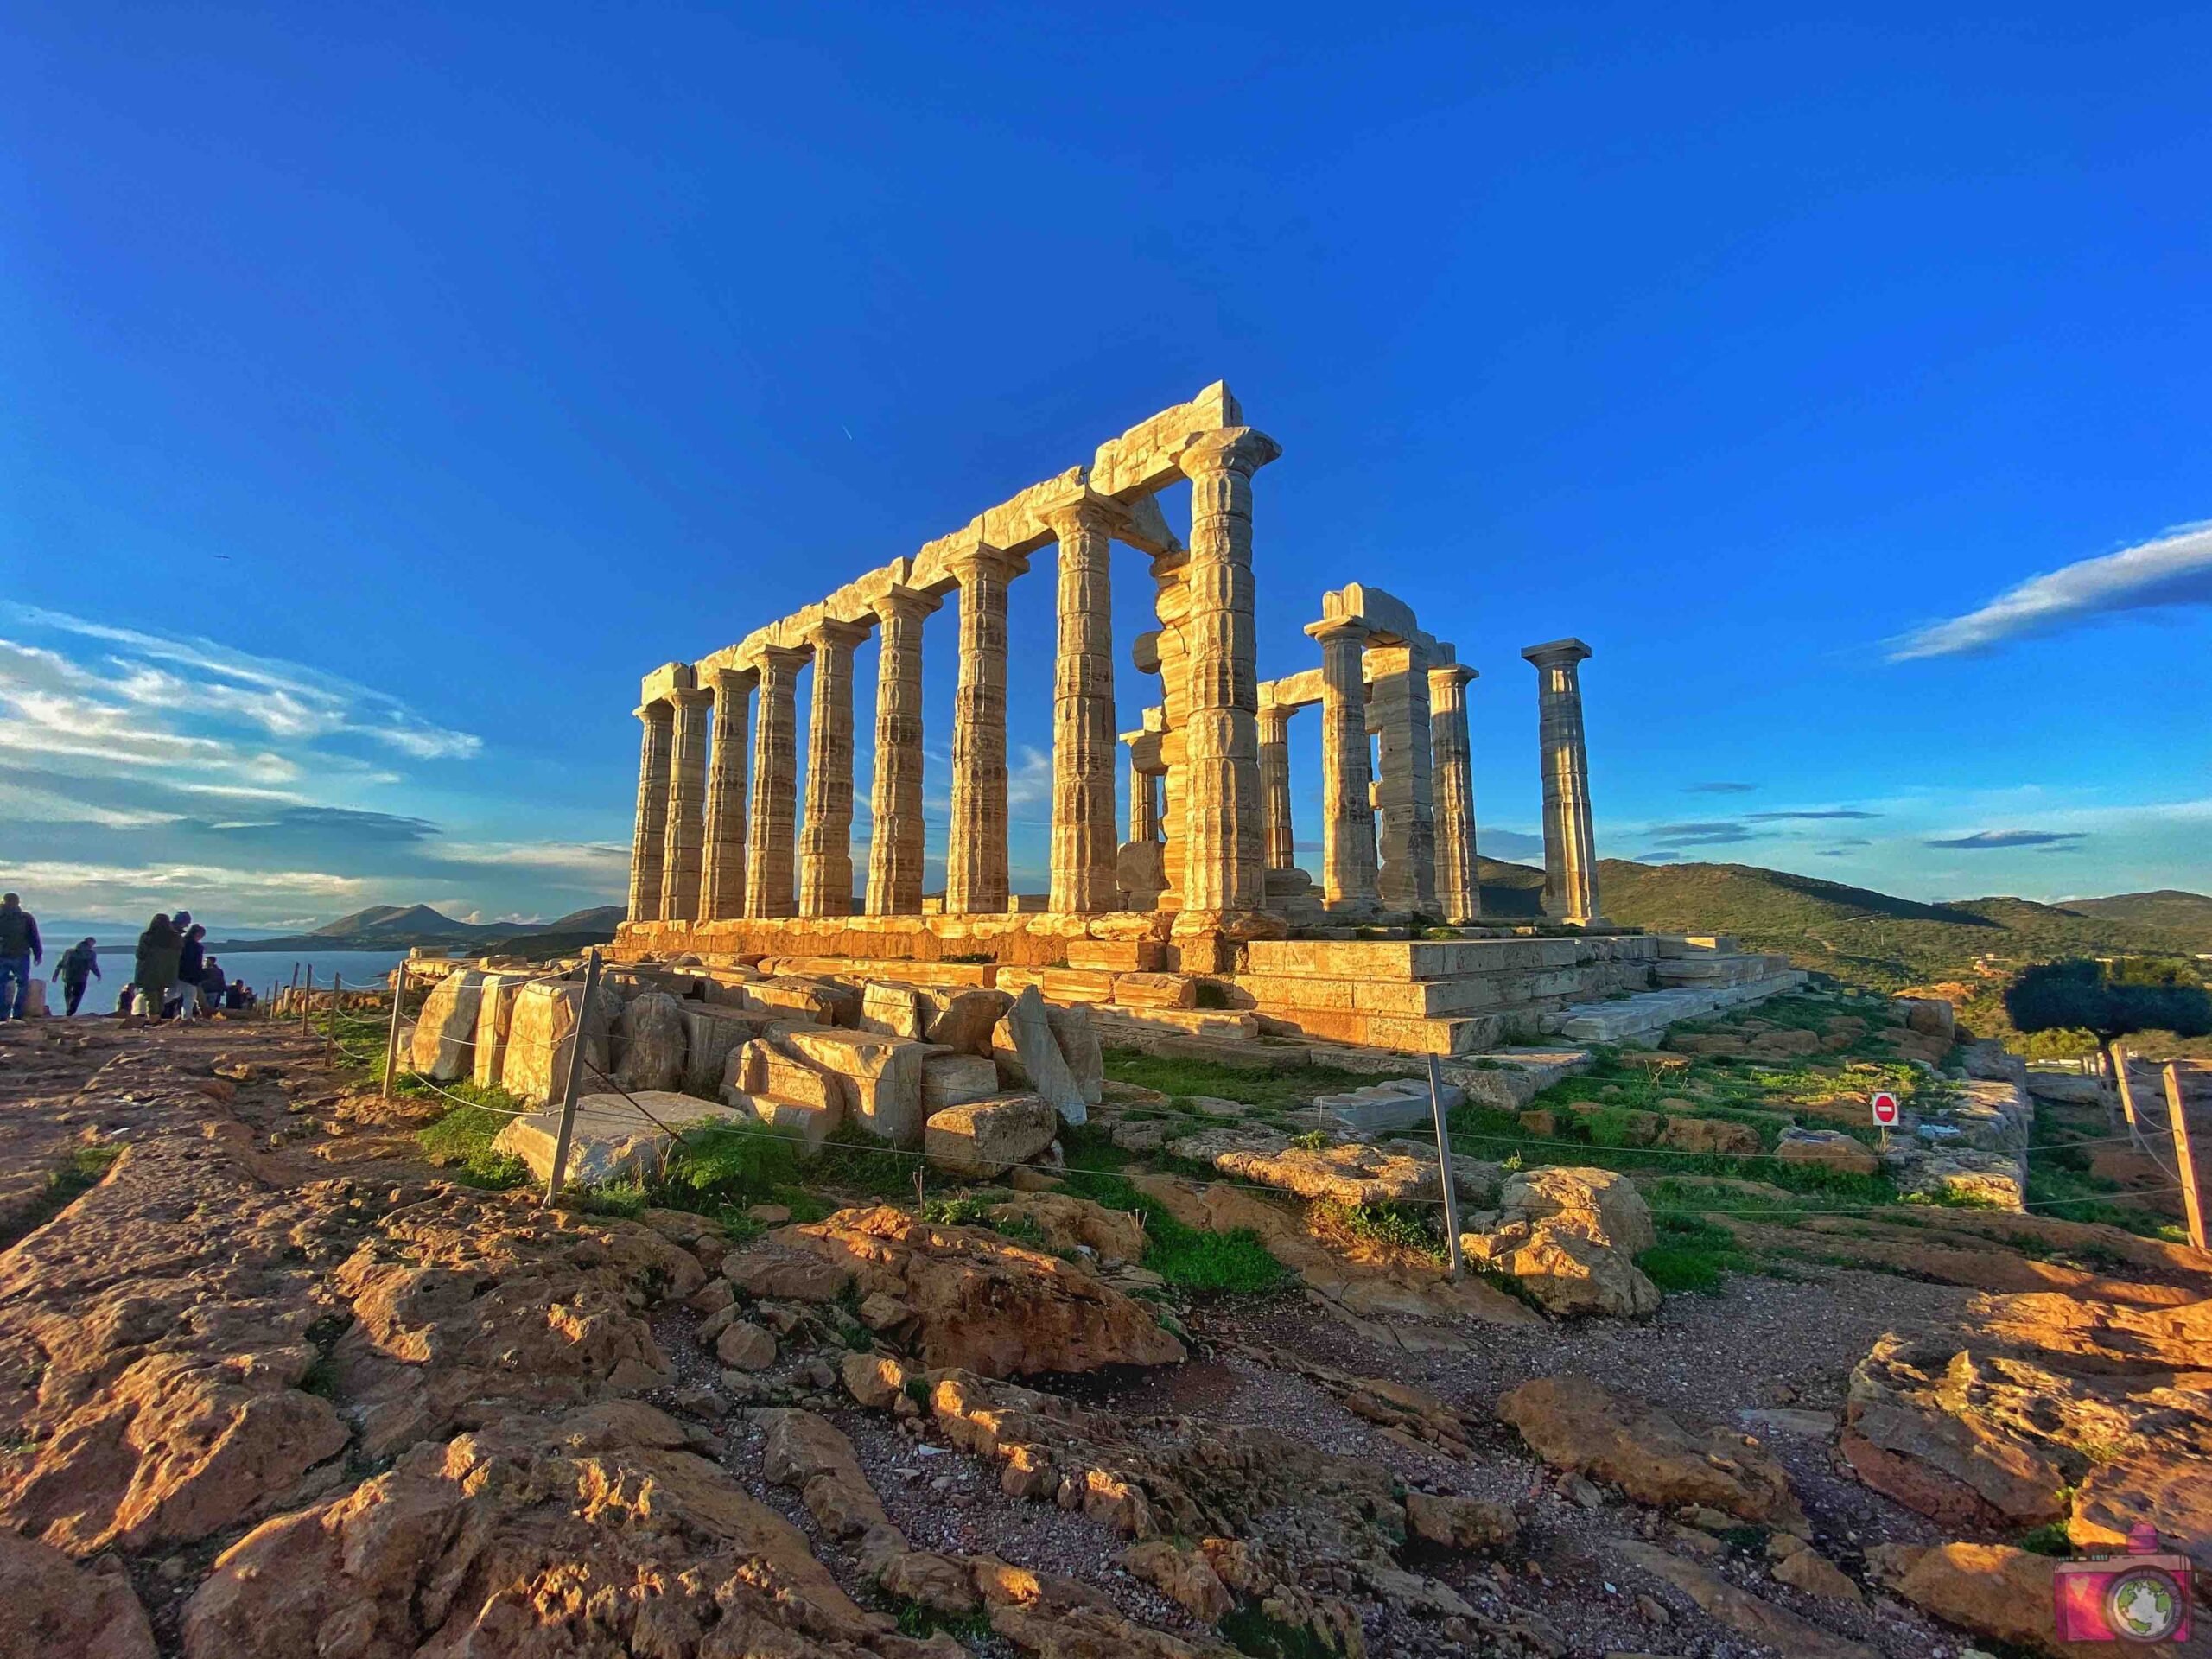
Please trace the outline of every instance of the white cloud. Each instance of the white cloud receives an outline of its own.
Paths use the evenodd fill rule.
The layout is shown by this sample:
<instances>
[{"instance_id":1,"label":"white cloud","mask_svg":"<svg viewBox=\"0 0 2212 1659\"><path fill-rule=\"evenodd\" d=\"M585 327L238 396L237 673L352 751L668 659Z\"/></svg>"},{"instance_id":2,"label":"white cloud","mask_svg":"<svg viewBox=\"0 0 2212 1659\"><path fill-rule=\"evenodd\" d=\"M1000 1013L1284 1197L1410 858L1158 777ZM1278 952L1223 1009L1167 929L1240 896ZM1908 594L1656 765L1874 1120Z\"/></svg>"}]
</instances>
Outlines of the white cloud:
<instances>
[{"instance_id":1,"label":"white cloud","mask_svg":"<svg viewBox=\"0 0 2212 1659\"><path fill-rule=\"evenodd\" d=\"M104 913L135 917L139 912L219 906L225 916L251 925L276 906L288 914L305 899L358 900L372 885L366 880L314 871L243 870L200 864L99 865L54 861L0 866L0 878L10 890L22 892L29 906L53 912Z\"/></svg>"},{"instance_id":2,"label":"white cloud","mask_svg":"<svg viewBox=\"0 0 2212 1659\"><path fill-rule=\"evenodd\" d=\"M1891 642L1890 661L1898 661L1986 650L2016 639L2049 633L2123 612L2212 604L2212 521L2176 527L2156 539L2112 554L2085 559L2019 584L1972 612L1915 630Z\"/></svg>"},{"instance_id":3,"label":"white cloud","mask_svg":"<svg viewBox=\"0 0 2212 1659\"><path fill-rule=\"evenodd\" d=\"M501 865L582 872L595 875L626 872L632 854L629 847L602 843L446 843L439 849L439 861L445 863Z\"/></svg>"},{"instance_id":4,"label":"white cloud","mask_svg":"<svg viewBox=\"0 0 2212 1659\"><path fill-rule=\"evenodd\" d=\"M1051 755L1031 745L1020 745L1018 764L1009 768L1007 794L1009 809L1050 804L1052 782L1052 763Z\"/></svg>"}]
</instances>

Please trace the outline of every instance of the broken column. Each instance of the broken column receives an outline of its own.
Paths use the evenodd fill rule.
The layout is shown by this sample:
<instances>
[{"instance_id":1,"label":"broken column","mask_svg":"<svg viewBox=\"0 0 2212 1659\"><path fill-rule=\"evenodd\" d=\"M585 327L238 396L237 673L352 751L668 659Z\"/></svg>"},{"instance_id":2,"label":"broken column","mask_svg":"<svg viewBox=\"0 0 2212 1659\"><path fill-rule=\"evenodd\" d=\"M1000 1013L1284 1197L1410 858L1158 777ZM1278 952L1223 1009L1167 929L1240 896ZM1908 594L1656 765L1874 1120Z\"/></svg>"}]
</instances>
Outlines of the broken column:
<instances>
[{"instance_id":1,"label":"broken column","mask_svg":"<svg viewBox=\"0 0 2212 1659\"><path fill-rule=\"evenodd\" d=\"M658 920L661 913L673 715L673 707L663 698L646 702L634 711L643 728L628 907L629 919L634 922Z\"/></svg>"},{"instance_id":2,"label":"broken column","mask_svg":"<svg viewBox=\"0 0 2212 1659\"><path fill-rule=\"evenodd\" d=\"M707 772L708 720L712 692L681 688L671 693L671 766L660 912L663 919L691 921L699 914Z\"/></svg>"},{"instance_id":3,"label":"broken column","mask_svg":"<svg viewBox=\"0 0 2212 1659\"><path fill-rule=\"evenodd\" d=\"M1268 871L1285 871L1296 868L1288 753L1288 723L1294 709L1266 702L1258 711L1258 725L1264 857L1264 868Z\"/></svg>"},{"instance_id":4,"label":"broken column","mask_svg":"<svg viewBox=\"0 0 2212 1659\"><path fill-rule=\"evenodd\" d=\"M1434 810L1427 653L1425 636L1386 645L1370 645L1365 664L1371 681L1369 721L1377 736L1377 836L1380 860L1377 884L1382 904L1389 910L1431 914L1436 911Z\"/></svg>"},{"instance_id":5,"label":"broken column","mask_svg":"<svg viewBox=\"0 0 2212 1659\"><path fill-rule=\"evenodd\" d=\"M1007 584L1025 567L1018 556L979 542L948 556L944 565L959 584L959 658L951 750L950 821L944 912L949 914L1003 912L1008 898L1006 704L1007 701Z\"/></svg>"},{"instance_id":6,"label":"broken column","mask_svg":"<svg viewBox=\"0 0 2212 1659\"><path fill-rule=\"evenodd\" d=\"M1053 776L1049 908L1055 912L1090 913L1112 909L1116 901L1115 740L1109 565L1110 531L1117 516L1109 502L1086 491L1045 516L1058 539L1058 640L1054 695Z\"/></svg>"},{"instance_id":7,"label":"broken column","mask_svg":"<svg viewBox=\"0 0 2212 1659\"><path fill-rule=\"evenodd\" d=\"M810 656L806 650L765 646L759 656L760 690L745 906L747 917L763 918L790 917L793 912L793 825L797 765L796 734L796 677Z\"/></svg>"},{"instance_id":8,"label":"broken column","mask_svg":"<svg viewBox=\"0 0 2212 1659\"><path fill-rule=\"evenodd\" d=\"M749 700L758 673L726 667L713 673L710 689L714 698L710 760L709 768L699 915L702 921L738 917L744 912L747 795L749 760Z\"/></svg>"},{"instance_id":9,"label":"broken column","mask_svg":"<svg viewBox=\"0 0 2212 1659\"><path fill-rule=\"evenodd\" d=\"M1192 531L1183 582L1190 603L1179 631L1186 652L1189 709L1184 759L1179 775L1185 849L1179 878L1182 910L1199 915L1205 926L1224 913L1259 909L1265 902L1256 722L1256 677L1252 569L1252 474L1281 453L1273 440L1249 427L1230 427L1198 437L1183 452L1177 464L1192 482Z\"/></svg>"},{"instance_id":10,"label":"broken column","mask_svg":"<svg viewBox=\"0 0 2212 1659\"><path fill-rule=\"evenodd\" d=\"M844 916L852 911L852 866L849 849L853 804L853 731L852 663L854 648L866 635L865 628L824 618L806 634L813 658L805 817L799 837L799 914L805 917Z\"/></svg>"},{"instance_id":11,"label":"broken column","mask_svg":"<svg viewBox=\"0 0 2212 1659\"><path fill-rule=\"evenodd\" d=\"M1481 914L1475 812L1472 797L1470 741L1464 688L1478 675L1473 669L1449 662L1429 670L1435 842L1436 897L1444 920L1458 925L1479 920Z\"/></svg>"},{"instance_id":12,"label":"broken column","mask_svg":"<svg viewBox=\"0 0 2212 1659\"><path fill-rule=\"evenodd\" d=\"M1535 666L1538 675L1545 871L1542 906L1546 916L1577 925L1599 921L1594 841L1587 782L1587 760L1577 665L1592 653L1580 639L1567 639L1524 649L1521 654Z\"/></svg>"},{"instance_id":13,"label":"broken column","mask_svg":"<svg viewBox=\"0 0 2212 1659\"><path fill-rule=\"evenodd\" d=\"M919 914L924 882L922 639L925 618L940 607L938 599L913 589L893 585L877 604L880 634L874 774L871 793L872 832L865 909L871 915Z\"/></svg>"},{"instance_id":14,"label":"broken column","mask_svg":"<svg viewBox=\"0 0 2212 1659\"><path fill-rule=\"evenodd\" d=\"M1325 906L1332 913L1355 916L1372 913L1377 907L1375 830L1363 657L1369 630L1355 618L1333 617L1309 625L1305 631L1322 650L1323 893Z\"/></svg>"}]
</instances>

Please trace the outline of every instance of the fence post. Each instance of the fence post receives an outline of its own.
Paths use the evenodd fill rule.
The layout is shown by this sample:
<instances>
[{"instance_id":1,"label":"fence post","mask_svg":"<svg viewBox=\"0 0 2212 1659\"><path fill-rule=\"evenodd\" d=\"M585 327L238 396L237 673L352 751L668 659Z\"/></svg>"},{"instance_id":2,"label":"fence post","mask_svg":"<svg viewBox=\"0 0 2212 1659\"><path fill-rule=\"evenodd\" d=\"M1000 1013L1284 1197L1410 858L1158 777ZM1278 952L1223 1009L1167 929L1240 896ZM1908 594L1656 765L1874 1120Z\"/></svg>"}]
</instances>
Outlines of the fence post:
<instances>
[{"instance_id":1,"label":"fence post","mask_svg":"<svg viewBox=\"0 0 2212 1659\"><path fill-rule=\"evenodd\" d=\"M334 973L330 1014L327 1027L326 1064L334 1064L337 1053L337 1033L342 995L342 974Z\"/></svg>"},{"instance_id":2,"label":"fence post","mask_svg":"<svg viewBox=\"0 0 2212 1659\"><path fill-rule=\"evenodd\" d=\"M601 970L600 953L596 946L590 949L583 991L577 1007L576 1021L572 1035L570 1061L564 1081L561 1112L552 1162L549 1175L545 1202L549 1207L556 1202L563 1184L572 1141L578 1088L584 1065L584 1050L588 1037L589 1014Z\"/></svg>"},{"instance_id":3,"label":"fence post","mask_svg":"<svg viewBox=\"0 0 2212 1659\"><path fill-rule=\"evenodd\" d=\"M1439 1160L1440 1175L1451 1274L1456 1281L1464 1270L1456 1198L1456 1185L1446 1114L1441 1104L1439 1062L1433 1054L1427 1058L1427 1077Z\"/></svg>"},{"instance_id":4,"label":"fence post","mask_svg":"<svg viewBox=\"0 0 2212 1659\"><path fill-rule=\"evenodd\" d=\"M401 1014L407 979L407 961L404 958L391 975L392 1003L380 1093L386 1098L391 1096L396 1083Z\"/></svg>"},{"instance_id":5,"label":"fence post","mask_svg":"<svg viewBox=\"0 0 2212 1659\"><path fill-rule=\"evenodd\" d=\"M300 1021L301 1030L304 1035L308 1030L308 1015L311 1006L314 981L314 969L310 963L306 971L304 985L301 995Z\"/></svg>"},{"instance_id":6,"label":"fence post","mask_svg":"<svg viewBox=\"0 0 2212 1659\"><path fill-rule=\"evenodd\" d=\"M2164 1066L2164 1086L2177 1162L2177 1171L2182 1192L2188 1236L2192 1247L2201 1253L2207 1250L2207 1236L2201 1194L2193 1160L2193 1152L2176 1064L2170 1059Z\"/></svg>"},{"instance_id":7,"label":"fence post","mask_svg":"<svg viewBox=\"0 0 2212 1659\"><path fill-rule=\"evenodd\" d=\"M2128 1057L2125 1043L2116 1041L2111 1046L2116 1090L2133 1146L2139 1151L2143 1149L2143 1139L2127 1072Z\"/></svg>"}]
</instances>

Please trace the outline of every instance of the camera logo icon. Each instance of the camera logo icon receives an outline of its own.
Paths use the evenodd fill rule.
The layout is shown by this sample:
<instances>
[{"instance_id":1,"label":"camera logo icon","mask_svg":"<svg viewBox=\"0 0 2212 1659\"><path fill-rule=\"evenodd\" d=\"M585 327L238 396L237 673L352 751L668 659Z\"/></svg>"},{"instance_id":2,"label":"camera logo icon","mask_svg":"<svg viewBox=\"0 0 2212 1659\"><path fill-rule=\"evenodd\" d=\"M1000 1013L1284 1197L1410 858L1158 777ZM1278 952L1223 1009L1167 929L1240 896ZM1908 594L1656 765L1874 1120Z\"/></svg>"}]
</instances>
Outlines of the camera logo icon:
<instances>
[{"instance_id":1,"label":"camera logo icon","mask_svg":"<svg viewBox=\"0 0 2212 1659\"><path fill-rule=\"evenodd\" d=\"M2055 1632L2062 1641L2150 1643L2187 1639L2190 1632L2190 1565L2188 1556L2162 1551L2156 1529L2144 1522L2132 1529L2126 1554L2062 1563L2056 1569L2053 1584Z\"/></svg>"}]
</instances>

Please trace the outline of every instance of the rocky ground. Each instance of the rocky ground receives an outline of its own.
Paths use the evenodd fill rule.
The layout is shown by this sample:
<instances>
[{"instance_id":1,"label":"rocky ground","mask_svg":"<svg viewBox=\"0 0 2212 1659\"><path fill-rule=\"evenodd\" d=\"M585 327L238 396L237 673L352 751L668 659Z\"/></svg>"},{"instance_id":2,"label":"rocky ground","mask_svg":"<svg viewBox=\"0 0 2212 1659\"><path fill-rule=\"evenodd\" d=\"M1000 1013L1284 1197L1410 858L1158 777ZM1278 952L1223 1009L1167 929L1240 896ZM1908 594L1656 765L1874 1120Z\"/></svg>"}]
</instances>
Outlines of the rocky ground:
<instances>
[{"instance_id":1,"label":"rocky ground","mask_svg":"<svg viewBox=\"0 0 2212 1659\"><path fill-rule=\"evenodd\" d=\"M436 1104L381 1099L289 1029L255 1023L146 1033L101 1020L0 1029L0 1653L257 1659L609 1655L703 1659L730 1656L1650 1655L1859 1659L2048 1650L2050 1552L2115 1541L2140 1515L2187 1541L2212 1540L2212 1268L2183 1249L2110 1227L1953 1210L1822 1228L1819 1215L1731 1218L1743 1271L1639 1319L1552 1319L1490 1284L1455 1287L1387 1239L1343 1236L1192 1167L1128 1177L1195 1239L1213 1224L1248 1225L1291 1273L1271 1288L1201 1292L1153 1271L1136 1214L1052 1191L997 1192L917 1214L836 1168L811 1179L800 1216L546 1211L531 1190L477 1190L426 1164L414 1137Z\"/></svg>"}]
</instances>

